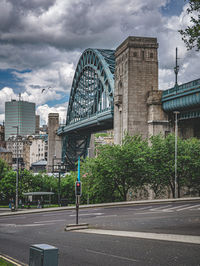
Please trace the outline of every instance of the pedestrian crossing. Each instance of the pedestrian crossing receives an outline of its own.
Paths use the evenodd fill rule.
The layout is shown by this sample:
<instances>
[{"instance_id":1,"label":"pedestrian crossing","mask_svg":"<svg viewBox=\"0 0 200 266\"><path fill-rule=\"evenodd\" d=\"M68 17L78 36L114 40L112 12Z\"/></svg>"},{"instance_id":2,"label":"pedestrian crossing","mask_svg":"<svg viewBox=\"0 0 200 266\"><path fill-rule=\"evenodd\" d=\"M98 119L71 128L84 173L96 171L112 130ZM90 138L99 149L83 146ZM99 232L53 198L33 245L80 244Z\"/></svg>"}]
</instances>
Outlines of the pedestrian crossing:
<instances>
[{"instance_id":1,"label":"pedestrian crossing","mask_svg":"<svg viewBox=\"0 0 200 266\"><path fill-rule=\"evenodd\" d=\"M200 204L187 204L175 206L172 204L168 204L170 205L156 206L151 206L153 205L146 207L142 207L138 209L137 208L137 212L142 213L140 214L149 213L165 213L176 212L193 211L199 211L200 209Z\"/></svg>"}]
</instances>

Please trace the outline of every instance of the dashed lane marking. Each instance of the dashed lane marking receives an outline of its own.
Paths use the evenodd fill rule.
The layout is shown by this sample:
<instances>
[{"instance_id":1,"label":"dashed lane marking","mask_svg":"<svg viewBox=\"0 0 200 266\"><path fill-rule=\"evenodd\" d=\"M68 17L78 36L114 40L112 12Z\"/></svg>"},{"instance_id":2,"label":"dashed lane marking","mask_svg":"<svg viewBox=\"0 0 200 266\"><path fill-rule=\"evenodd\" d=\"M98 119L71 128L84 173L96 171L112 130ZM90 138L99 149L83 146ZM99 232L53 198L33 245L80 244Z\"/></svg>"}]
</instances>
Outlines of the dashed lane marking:
<instances>
[{"instance_id":1,"label":"dashed lane marking","mask_svg":"<svg viewBox=\"0 0 200 266\"><path fill-rule=\"evenodd\" d=\"M58 220L54 220L42 221L34 222L34 224L43 223L50 223L54 222L67 221L63 219L61 220L62 219Z\"/></svg>"},{"instance_id":2,"label":"dashed lane marking","mask_svg":"<svg viewBox=\"0 0 200 266\"><path fill-rule=\"evenodd\" d=\"M99 216L105 214L103 213L84 213L86 214L82 213L82 215L80 212L79 216L92 216L90 215ZM76 216L76 214L72 214L69 216Z\"/></svg>"},{"instance_id":3,"label":"dashed lane marking","mask_svg":"<svg viewBox=\"0 0 200 266\"><path fill-rule=\"evenodd\" d=\"M200 244L200 236L183 235L171 234L154 233L142 232L138 232L120 231L110 230L92 229L87 229L83 230L80 230L77 232L94 234L107 235L123 237L128 237L137 238L148 239L165 241L169 241L187 243L196 244Z\"/></svg>"}]
</instances>

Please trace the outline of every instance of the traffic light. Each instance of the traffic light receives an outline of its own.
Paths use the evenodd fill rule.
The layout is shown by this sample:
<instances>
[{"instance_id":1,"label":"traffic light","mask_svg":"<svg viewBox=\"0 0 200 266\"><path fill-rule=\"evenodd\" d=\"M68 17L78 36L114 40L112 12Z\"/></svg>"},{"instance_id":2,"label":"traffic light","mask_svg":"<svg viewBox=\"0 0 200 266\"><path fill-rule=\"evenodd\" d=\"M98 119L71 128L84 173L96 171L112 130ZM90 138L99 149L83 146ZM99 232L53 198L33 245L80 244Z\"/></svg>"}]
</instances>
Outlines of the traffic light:
<instances>
[{"instance_id":1,"label":"traffic light","mask_svg":"<svg viewBox=\"0 0 200 266\"><path fill-rule=\"evenodd\" d=\"M81 196L82 192L81 183L81 181L76 181L75 186L75 195L77 196Z\"/></svg>"}]
</instances>

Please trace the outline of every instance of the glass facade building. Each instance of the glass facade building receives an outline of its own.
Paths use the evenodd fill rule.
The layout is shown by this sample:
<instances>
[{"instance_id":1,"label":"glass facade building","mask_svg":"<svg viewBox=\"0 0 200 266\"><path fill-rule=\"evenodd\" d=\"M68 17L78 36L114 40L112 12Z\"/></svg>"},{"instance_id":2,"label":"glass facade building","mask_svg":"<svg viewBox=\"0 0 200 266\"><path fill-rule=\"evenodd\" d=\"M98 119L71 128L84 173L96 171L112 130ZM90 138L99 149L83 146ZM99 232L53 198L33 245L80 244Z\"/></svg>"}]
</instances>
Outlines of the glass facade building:
<instances>
[{"instance_id":1,"label":"glass facade building","mask_svg":"<svg viewBox=\"0 0 200 266\"><path fill-rule=\"evenodd\" d=\"M18 126L20 136L25 136L35 134L36 121L35 114L35 103L19 100L20 101L13 100L5 103L5 140L7 140L10 136L18 134L17 133L17 128L13 128L17 126Z\"/></svg>"}]
</instances>

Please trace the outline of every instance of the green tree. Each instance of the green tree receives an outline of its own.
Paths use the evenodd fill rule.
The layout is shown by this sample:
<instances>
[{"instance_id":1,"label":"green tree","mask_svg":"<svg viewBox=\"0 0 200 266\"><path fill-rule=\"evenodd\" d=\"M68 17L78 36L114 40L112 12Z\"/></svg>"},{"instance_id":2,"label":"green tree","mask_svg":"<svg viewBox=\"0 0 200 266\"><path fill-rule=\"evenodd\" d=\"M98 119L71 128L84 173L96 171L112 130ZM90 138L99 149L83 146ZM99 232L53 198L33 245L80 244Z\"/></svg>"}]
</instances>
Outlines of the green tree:
<instances>
[{"instance_id":1,"label":"green tree","mask_svg":"<svg viewBox=\"0 0 200 266\"><path fill-rule=\"evenodd\" d=\"M148 171L146 183L151 186L150 187L154 193L156 198L157 198L162 195L162 194L166 188L169 184L168 180L166 177L166 168L168 173L167 165L169 168L173 167L171 158L169 158L168 150L165 144L165 139L160 135L156 135L158 136L152 136L150 139L150 143L149 156L147 159L148 167Z\"/></svg>"},{"instance_id":2,"label":"green tree","mask_svg":"<svg viewBox=\"0 0 200 266\"><path fill-rule=\"evenodd\" d=\"M16 172L14 171L9 171L1 178L0 182L1 200L1 201L9 203L8 202L10 198L15 198L16 188Z\"/></svg>"},{"instance_id":3,"label":"green tree","mask_svg":"<svg viewBox=\"0 0 200 266\"><path fill-rule=\"evenodd\" d=\"M188 26L187 28L183 30L179 30L179 31L182 36L182 38L185 43L188 50L192 49L192 48L196 47L196 50L199 51L200 49L200 0L190 0L189 3L189 8L187 9L187 13L190 14L191 14L191 18L192 26Z\"/></svg>"},{"instance_id":4,"label":"green tree","mask_svg":"<svg viewBox=\"0 0 200 266\"><path fill-rule=\"evenodd\" d=\"M98 147L98 158L88 160L84 170L84 174L87 173L87 184L90 196L90 199L97 202L123 200L125 201L127 198L128 189L132 188L136 189L143 186L145 182L146 168L146 159L148 148L148 144L146 140L142 140L140 136L131 137L127 135L124 139L122 145L103 145Z\"/></svg>"},{"instance_id":5,"label":"green tree","mask_svg":"<svg viewBox=\"0 0 200 266\"><path fill-rule=\"evenodd\" d=\"M5 175L8 170L9 170L9 166L8 165L4 160L0 158L0 179L2 179Z\"/></svg>"},{"instance_id":6,"label":"green tree","mask_svg":"<svg viewBox=\"0 0 200 266\"><path fill-rule=\"evenodd\" d=\"M195 138L191 139L186 140L187 146L187 150L188 154L187 158L187 162L185 162L187 165L188 171L186 177L186 185L192 190L192 194L196 195L197 192L200 197L200 159L199 161L200 155L200 140Z\"/></svg>"},{"instance_id":7,"label":"green tree","mask_svg":"<svg viewBox=\"0 0 200 266\"><path fill-rule=\"evenodd\" d=\"M75 182L77 178L77 172L70 172L70 174L68 174L64 177L61 178L61 198L63 198L67 199L67 202L71 204L74 203L75 203Z\"/></svg>"}]
</instances>

